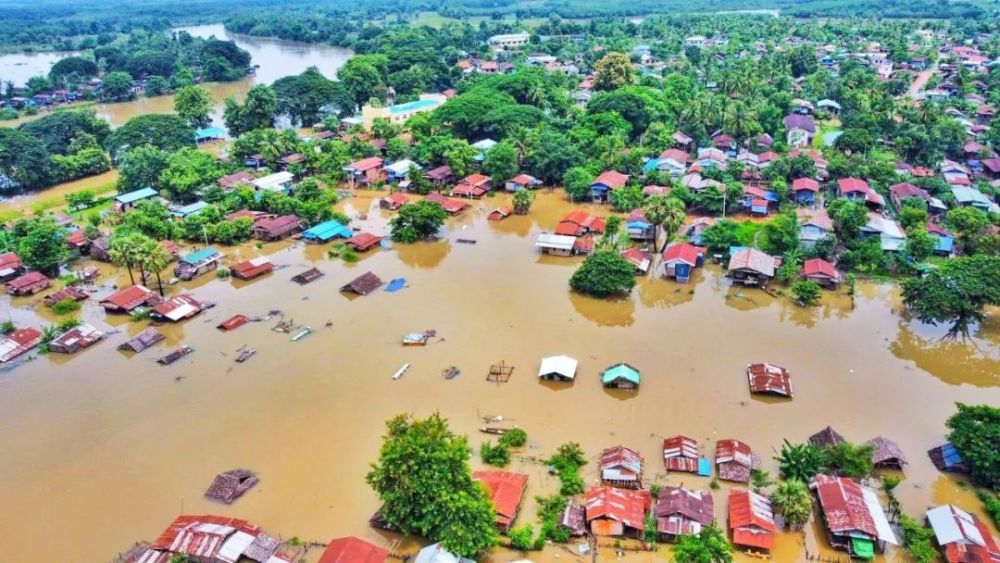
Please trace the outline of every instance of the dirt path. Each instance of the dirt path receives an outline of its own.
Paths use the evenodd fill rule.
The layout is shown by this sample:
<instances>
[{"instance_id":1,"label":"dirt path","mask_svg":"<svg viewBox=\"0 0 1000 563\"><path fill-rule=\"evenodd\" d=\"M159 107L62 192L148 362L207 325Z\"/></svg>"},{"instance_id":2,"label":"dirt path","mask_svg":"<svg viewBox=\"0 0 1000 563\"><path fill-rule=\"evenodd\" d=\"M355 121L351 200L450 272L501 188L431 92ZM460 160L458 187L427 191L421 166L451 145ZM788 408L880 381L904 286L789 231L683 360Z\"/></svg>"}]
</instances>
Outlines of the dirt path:
<instances>
[{"instance_id":1,"label":"dirt path","mask_svg":"<svg viewBox=\"0 0 1000 563\"><path fill-rule=\"evenodd\" d=\"M924 88L937 69L937 62L934 62L929 68L918 73L916 77L908 89L907 94L910 96L914 96Z\"/></svg>"}]
</instances>

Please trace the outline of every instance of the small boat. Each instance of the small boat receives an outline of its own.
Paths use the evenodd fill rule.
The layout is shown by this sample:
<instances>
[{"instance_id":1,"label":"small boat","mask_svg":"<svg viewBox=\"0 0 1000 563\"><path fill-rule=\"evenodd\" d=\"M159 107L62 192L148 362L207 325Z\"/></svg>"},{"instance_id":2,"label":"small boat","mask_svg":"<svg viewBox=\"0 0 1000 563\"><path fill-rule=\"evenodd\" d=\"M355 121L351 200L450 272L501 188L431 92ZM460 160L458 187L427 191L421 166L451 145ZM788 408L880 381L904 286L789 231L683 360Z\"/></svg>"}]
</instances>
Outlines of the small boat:
<instances>
[{"instance_id":1,"label":"small boat","mask_svg":"<svg viewBox=\"0 0 1000 563\"><path fill-rule=\"evenodd\" d=\"M498 423L504 420L504 415L487 415L482 417L484 423Z\"/></svg>"},{"instance_id":2,"label":"small boat","mask_svg":"<svg viewBox=\"0 0 1000 563\"><path fill-rule=\"evenodd\" d=\"M507 428L485 426L487 427L481 427L480 430L481 432L489 434L502 435L511 430Z\"/></svg>"},{"instance_id":3,"label":"small boat","mask_svg":"<svg viewBox=\"0 0 1000 563\"><path fill-rule=\"evenodd\" d=\"M401 366L394 374L392 377L393 380L397 380L401 378L404 374L411 366L411 364L407 363Z\"/></svg>"},{"instance_id":4,"label":"small boat","mask_svg":"<svg viewBox=\"0 0 1000 563\"><path fill-rule=\"evenodd\" d=\"M455 366L450 366L442 371L442 377L449 380L454 378L460 375L460 370Z\"/></svg>"},{"instance_id":5,"label":"small boat","mask_svg":"<svg viewBox=\"0 0 1000 563\"><path fill-rule=\"evenodd\" d=\"M185 345L164 356L160 357L157 361L159 363L166 366L171 364L194 351L194 349Z\"/></svg>"},{"instance_id":6,"label":"small boat","mask_svg":"<svg viewBox=\"0 0 1000 563\"><path fill-rule=\"evenodd\" d=\"M299 340L304 337L310 334L312 331L311 327L307 326L304 326L297 332L292 336L290 340L294 342Z\"/></svg>"},{"instance_id":7,"label":"small boat","mask_svg":"<svg viewBox=\"0 0 1000 563\"><path fill-rule=\"evenodd\" d=\"M426 346L428 339L426 333L415 332L413 333L407 333L403 335L402 340L403 346Z\"/></svg>"},{"instance_id":8,"label":"small boat","mask_svg":"<svg viewBox=\"0 0 1000 563\"><path fill-rule=\"evenodd\" d=\"M238 352L234 360L239 363L243 363L257 353L255 348L244 348Z\"/></svg>"}]
</instances>

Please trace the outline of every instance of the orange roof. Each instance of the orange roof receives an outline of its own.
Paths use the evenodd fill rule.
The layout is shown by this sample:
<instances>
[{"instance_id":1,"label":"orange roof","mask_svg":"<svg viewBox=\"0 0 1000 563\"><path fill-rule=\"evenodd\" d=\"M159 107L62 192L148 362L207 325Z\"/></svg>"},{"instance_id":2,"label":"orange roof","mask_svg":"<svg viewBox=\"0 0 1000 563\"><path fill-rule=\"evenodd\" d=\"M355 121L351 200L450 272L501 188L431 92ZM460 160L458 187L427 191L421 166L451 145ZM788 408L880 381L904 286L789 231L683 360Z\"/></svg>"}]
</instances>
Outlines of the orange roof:
<instances>
[{"instance_id":1,"label":"orange roof","mask_svg":"<svg viewBox=\"0 0 1000 563\"><path fill-rule=\"evenodd\" d=\"M382 563L388 556L388 551L356 537L350 536L331 540L319 559L318 563Z\"/></svg>"},{"instance_id":2,"label":"orange roof","mask_svg":"<svg viewBox=\"0 0 1000 563\"><path fill-rule=\"evenodd\" d=\"M605 171L598 176L594 181L593 184L603 184L612 189L618 189L624 187L630 176L614 171Z\"/></svg>"},{"instance_id":3,"label":"orange roof","mask_svg":"<svg viewBox=\"0 0 1000 563\"><path fill-rule=\"evenodd\" d=\"M486 470L473 472L473 479L484 484L488 490L497 516L497 524L505 528L510 526L517 514L528 480L528 475L496 470Z\"/></svg>"},{"instance_id":4,"label":"orange roof","mask_svg":"<svg viewBox=\"0 0 1000 563\"><path fill-rule=\"evenodd\" d=\"M480 174L473 174L466 177L459 182L469 184L476 186L480 186L491 181L491 177Z\"/></svg>"}]
</instances>

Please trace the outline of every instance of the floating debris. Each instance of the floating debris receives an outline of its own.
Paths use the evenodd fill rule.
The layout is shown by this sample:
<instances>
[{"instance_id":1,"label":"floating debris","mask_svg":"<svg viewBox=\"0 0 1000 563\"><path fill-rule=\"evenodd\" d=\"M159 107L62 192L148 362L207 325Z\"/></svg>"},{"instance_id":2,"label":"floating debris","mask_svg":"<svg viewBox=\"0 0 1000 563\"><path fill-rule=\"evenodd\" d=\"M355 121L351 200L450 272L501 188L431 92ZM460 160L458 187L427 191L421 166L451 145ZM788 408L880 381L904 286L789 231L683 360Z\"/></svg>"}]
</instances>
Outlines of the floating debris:
<instances>
[{"instance_id":1,"label":"floating debris","mask_svg":"<svg viewBox=\"0 0 1000 563\"><path fill-rule=\"evenodd\" d=\"M442 370L442 377L446 379L453 379L458 376L459 376L461 372L460 369L455 366L451 366Z\"/></svg>"},{"instance_id":2,"label":"floating debris","mask_svg":"<svg viewBox=\"0 0 1000 563\"><path fill-rule=\"evenodd\" d=\"M425 346L429 338L426 333L416 332L412 333L403 334L402 341L403 346Z\"/></svg>"},{"instance_id":3,"label":"floating debris","mask_svg":"<svg viewBox=\"0 0 1000 563\"><path fill-rule=\"evenodd\" d=\"M457 238L456 241L457 243L466 244L476 244L478 240L462 238Z\"/></svg>"},{"instance_id":4,"label":"floating debris","mask_svg":"<svg viewBox=\"0 0 1000 563\"><path fill-rule=\"evenodd\" d=\"M489 426L480 427L480 431L487 434L502 435L513 429L514 428L509 428Z\"/></svg>"},{"instance_id":5,"label":"floating debris","mask_svg":"<svg viewBox=\"0 0 1000 563\"><path fill-rule=\"evenodd\" d=\"M393 380L397 380L401 378L411 366L411 364L407 363L401 366L394 374L392 377Z\"/></svg>"},{"instance_id":6,"label":"floating debris","mask_svg":"<svg viewBox=\"0 0 1000 563\"><path fill-rule=\"evenodd\" d=\"M387 286L385 291L391 292L395 292L402 289L406 287L406 282L405 278L394 278Z\"/></svg>"},{"instance_id":7,"label":"floating debris","mask_svg":"<svg viewBox=\"0 0 1000 563\"><path fill-rule=\"evenodd\" d=\"M308 326L302 326L296 334L291 337L291 341L294 342L299 340L312 333L312 328Z\"/></svg>"},{"instance_id":8,"label":"floating debris","mask_svg":"<svg viewBox=\"0 0 1000 563\"><path fill-rule=\"evenodd\" d=\"M252 348L243 348L238 351L234 361L242 363L249 359L257 353L256 349Z\"/></svg>"},{"instance_id":9,"label":"floating debris","mask_svg":"<svg viewBox=\"0 0 1000 563\"><path fill-rule=\"evenodd\" d=\"M195 350L189 346L185 345L162 357L158 358L157 362L165 366L173 363L194 351Z\"/></svg>"},{"instance_id":10,"label":"floating debris","mask_svg":"<svg viewBox=\"0 0 1000 563\"><path fill-rule=\"evenodd\" d=\"M250 319L244 315L240 314L237 314L217 325L216 328L225 331L230 331L240 327L247 323Z\"/></svg>"},{"instance_id":11,"label":"floating debris","mask_svg":"<svg viewBox=\"0 0 1000 563\"><path fill-rule=\"evenodd\" d=\"M504 383L510 379L515 366L507 365L502 361L498 364L493 364L491 367L486 379L491 382Z\"/></svg>"}]
</instances>

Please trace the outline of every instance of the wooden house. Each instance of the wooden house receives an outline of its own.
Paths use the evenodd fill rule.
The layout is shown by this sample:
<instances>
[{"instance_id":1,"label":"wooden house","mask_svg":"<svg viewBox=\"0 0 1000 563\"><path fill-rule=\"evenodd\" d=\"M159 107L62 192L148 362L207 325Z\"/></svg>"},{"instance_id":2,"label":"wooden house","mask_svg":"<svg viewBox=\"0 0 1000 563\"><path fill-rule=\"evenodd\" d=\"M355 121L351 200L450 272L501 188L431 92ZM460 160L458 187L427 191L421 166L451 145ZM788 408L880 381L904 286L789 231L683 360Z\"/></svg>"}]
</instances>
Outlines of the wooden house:
<instances>
[{"instance_id":1,"label":"wooden house","mask_svg":"<svg viewBox=\"0 0 1000 563\"><path fill-rule=\"evenodd\" d=\"M640 538L645 527L645 516L650 506L650 496L647 490L622 489L609 486L603 486L591 489L586 493L585 516L592 535L606 537L629 537Z\"/></svg>"},{"instance_id":2,"label":"wooden house","mask_svg":"<svg viewBox=\"0 0 1000 563\"><path fill-rule=\"evenodd\" d=\"M816 199L816 195L820 189L819 182L812 178L797 178L792 181L791 188L795 201L801 205L813 205Z\"/></svg>"},{"instance_id":3,"label":"wooden house","mask_svg":"<svg viewBox=\"0 0 1000 563\"><path fill-rule=\"evenodd\" d=\"M823 448L833 446L846 441L844 437L831 426L828 426L808 438L809 443L819 448Z\"/></svg>"},{"instance_id":4,"label":"wooden house","mask_svg":"<svg viewBox=\"0 0 1000 563\"><path fill-rule=\"evenodd\" d=\"M473 174L461 179L451 192L451 196L479 199L492 190L492 179L488 176L481 174Z\"/></svg>"},{"instance_id":5,"label":"wooden house","mask_svg":"<svg viewBox=\"0 0 1000 563\"><path fill-rule=\"evenodd\" d=\"M457 199L444 196L439 193L434 192L426 196L425 201L429 201L437 203L443 207L447 213L454 216L462 213L468 205L466 202Z\"/></svg>"},{"instance_id":6,"label":"wooden house","mask_svg":"<svg viewBox=\"0 0 1000 563\"><path fill-rule=\"evenodd\" d=\"M384 563L390 553L385 549L353 536L332 539L326 546L317 563Z\"/></svg>"},{"instance_id":7,"label":"wooden house","mask_svg":"<svg viewBox=\"0 0 1000 563\"><path fill-rule=\"evenodd\" d=\"M49 294L43 297L43 302L48 306L52 306L59 302L68 300L75 301L82 301L87 299L89 295L86 291L76 286L69 286Z\"/></svg>"},{"instance_id":8,"label":"wooden house","mask_svg":"<svg viewBox=\"0 0 1000 563\"><path fill-rule=\"evenodd\" d=\"M640 207L632 210L626 216L624 222L625 229L628 233L631 240L645 242L652 241L654 236L654 227L651 221L647 218L644 210Z\"/></svg>"},{"instance_id":9,"label":"wooden house","mask_svg":"<svg viewBox=\"0 0 1000 563\"><path fill-rule=\"evenodd\" d=\"M952 505L942 505L926 511L926 518L934 533L937 544L943 552L945 560L949 563L962 563L977 562L992 563L1000 560L1000 546L993 536L989 525L977 516Z\"/></svg>"},{"instance_id":10,"label":"wooden house","mask_svg":"<svg viewBox=\"0 0 1000 563\"><path fill-rule=\"evenodd\" d=\"M505 191L512 192L520 191L522 189L536 189L542 185L541 181L527 174L522 173L509 180L505 183Z\"/></svg>"},{"instance_id":11,"label":"wooden house","mask_svg":"<svg viewBox=\"0 0 1000 563\"><path fill-rule=\"evenodd\" d=\"M51 283L50 279L39 271L33 271L21 275L6 282L5 287L8 293L15 296L22 296L35 294L49 287Z\"/></svg>"},{"instance_id":12,"label":"wooden house","mask_svg":"<svg viewBox=\"0 0 1000 563\"><path fill-rule=\"evenodd\" d=\"M40 344L43 336L39 330L31 327L28 327L15 330L9 334L0 338L0 363L6 363L28 352Z\"/></svg>"},{"instance_id":13,"label":"wooden house","mask_svg":"<svg viewBox=\"0 0 1000 563\"><path fill-rule=\"evenodd\" d=\"M841 282L841 278L840 274L833 265L829 262L820 258L814 258L805 261L801 274L802 278L816 283L825 288L834 288Z\"/></svg>"},{"instance_id":14,"label":"wooden house","mask_svg":"<svg viewBox=\"0 0 1000 563\"><path fill-rule=\"evenodd\" d=\"M379 157L370 157L350 163L342 169L347 173L349 185L353 189L357 187L370 187L386 181L386 176L383 163L383 159Z\"/></svg>"},{"instance_id":15,"label":"wooden house","mask_svg":"<svg viewBox=\"0 0 1000 563\"><path fill-rule=\"evenodd\" d=\"M455 175L450 167L445 165L428 170L423 176L432 183L436 187L440 188L449 184L455 180Z\"/></svg>"},{"instance_id":16,"label":"wooden house","mask_svg":"<svg viewBox=\"0 0 1000 563\"><path fill-rule=\"evenodd\" d=\"M652 262L652 258L651 254L638 248L631 247L623 250L619 254L634 267L634 273L637 275L646 275Z\"/></svg>"},{"instance_id":17,"label":"wooden house","mask_svg":"<svg viewBox=\"0 0 1000 563\"><path fill-rule=\"evenodd\" d=\"M958 473L968 473L968 467L963 461L956 447L950 443L946 443L930 449L927 453L933 464L939 471Z\"/></svg>"},{"instance_id":18,"label":"wooden house","mask_svg":"<svg viewBox=\"0 0 1000 563\"><path fill-rule=\"evenodd\" d=\"M221 177L216 182L223 190L230 191L242 186L252 187L252 182L255 178L254 174L244 171L238 172Z\"/></svg>"},{"instance_id":19,"label":"wooden house","mask_svg":"<svg viewBox=\"0 0 1000 563\"><path fill-rule=\"evenodd\" d=\"M675 280L680 283L688 283L694 269L704 264L705 249L686 243L676 243L667 247L663 253L662 267L664 276Z\"/></svg>"},{"instance_id":20,"label":"wooden house","mask_svg":"<svg viewBox=\"0 0 1000 563\"><path fill-rule=\"evenodd\" d=\"M312 243L326 243L336 238L349 239L353 234L349 228L336 220L332 219L313 226L302 233L302 239L307 242Z\"/></svg>"},{"instance_id":21,"label":"wooden house","mask_svg":"<svg viewBox=\"0 0 1000 563\"><path fill-rule=\"evenodd\" d=\"M566 214L557 224L554 231L555 235L561 235L577 237L592 233L603 233L606 228L606 219L602 217L597 217L581 210L577 210Z\"/></svg>"},{"instance_id":22,"label":"wooden house","mask_svg":"<svg viewBox=\"0 0 1000 563\"><path fill-rule=\"evenodd\" d=\"M22 261L15 252L7 252L0 255L0 282L5 282L20 276L24 271L24 267Z\"/></svg>"},{"instance_id":23,"label":"wooden house","mask_svg":"<svg viewBox=\"0 0 1000 563\"><path fill-rule=\"evenodd\" d=\"M51 341L48 345L49 351L53 353L73 354L98 342L104 337L104 334L91 325L84 323L70 329L64 332Z\"/></svg>"},{"instance_id":24,"label":"wooden house","mask_svg":"<svg viewBox=\"0 0 1000 563\"><path fill-rule=\"evenodd\" d=\"M166 321L173 322L178 322L195 316L202 311L204 307L201 302L189 295L185 294L180 294L166 300L154 306L151 310L151 318L156 321L162 322Z\"/></svg>"},{"instance_id":25,"label":"wooden house","mask_svg":"<svg viewBox=\"0 0 1000 563\"><path fill-rule=\"evenodd\" d=\"M722 480L744 483L749 483L751 476L751 471L759 466L759 461L755 457L749 445L742 441L731 439L717 440L716 447L716 462L718 477Z\"/></svg>"},{"instance_id":26,"label":"wooden house","mask_svg":"<svg viewBox=\"0 0 1000 563\"><path fill-rule=\"evenodd\" d=\"M878 436L867 442L873 446L872 463L877 468L884 468L902 470L904 465L908 463L907 459L900 446L894 441L882 436Z\"/></svg>"},{"instance_id":27,"label":"wooden house","mask_svg":"<svg viewBox=\"0 0 1000 563\"><path fill-rule=\"evenodd\" d=\"M576 359L562 355L543 358L540 365L538 375L540 379L549 381L570 382L574 381L577 370L578 362Z\"/></svg>"},{"instance_id":28,"label":"wooden house","mask_svg":"<svg viewBox=\"0 0 1000 563\"><path fill-rule=\"evenodd\" d=\"M490 221L500 221L508 217L513 214L513 209L508 206L499 206L491 211L486 218Z\"/></svg>"},{"instance_id":29,"label":"wooden house","mask_svg":"<svg viewBox=\"0 0 1000 563\"><path fill-rule=\"evenodd\" d=\"M191 253L180 259L174 270L174 275L180 279L186 281L191 280L210 271L216 270L219 266L223 255L213 247L209 246Z\"/></svg>"},{"instance_id":30,"label":"wooden house","mask_svg":"<svg viewBox=\"0 0 1000 563\"><path fill-rule=\"evenodd\" d=\"M657 533L662 541L674 542L679 536L699 533L703 527L711 523L715 517L713 500L710 491L696 491L674 486L664 486L660 491L654 511L657 524Z\"/></svg>"},{"instance_id":31,"label":"wooden house","mask_svg":"<svg viewBox=\"0 0 1000 563\"><path fill-rule=\"evenodd\" d=\"M346 240L344 244L359 252L366 252L376 247L380 244L382 237L366 232L359 232Z\"/></svg>"},{"instance_id":32,"label":"wooden house","mask_svg":"<svg viewBox=\"0 0 1000 563\"><path fill-rule=\"evenodd\" d=\"M405 194L397 192L389 195L379 200L379 204L380 208L390 210L397 210L410 202L410 198Z\"/></svg>"},{"instance_id":33,"label":"wooden house","mask_svg":"<svg viewBox=\"0 0 1000 563\"><path fill-rule=\"evenodd\" d=\"M629 176L615 171L605 171L598 176L593 182L590 187L592 200L595 202L606 202L610 201L610 193L615 190L623 188L629 180Z\"/></svg>"},{"instance_id":34,"label":"wooden house","mask_svg":"<svg viewBox=\"0 0 1000 563\"><path fill-rule=\"evenodd\" d=\"M883 552L886 542L895 545L899 543L882 507L875 491L858 483L852 479L819 474L814 477L808 485L816 494L827 530L830 543L834 548L845 551L853 557L864 559L874 559L876 551Z\"/></svg>"},{"instance_id":35,"label":"wooden house","mask_svg":"<svg viewBox=\"0 0 1000 563\"><path fill-rule=\"evenodd\" d=\"M676 471L692 473L699 473L700 457L698 451L698 445L696 441L688 436L678 435L664 439L663 446L663 454L665 466L668 471Z\"/></svg>"},{"instance_id":36,"label":"wooden house","mask_svg":"<svg viewBox=\"0 0 1000 563\"><path fill-rule=\"evenodd\" d=\"M293 235L303 230L303 221L295 215L288 214L270 218L267 218L256 221L252 228L253 237L263 241L275 241L283 239Z\"/></svg>"},{"instance_id":37,"label":"wooden house","mask_svg":"<svg viewBox=\"0 0 1000 563\"><path fill-rule=\"evenodd\" d=\"M763 286L774 277L780 259L771 256L754 248L744 248L733 253L729 259L727 275L733 278L734 282L750 286Z\"/></svg>"},{"instance_id":38,"label":"wooden house","mask_svg":"<svg viewBox=\"0 0 1000 563\"><path fill-rule=\"evenodd\" d=\"M226 504L231 504L251 488L259 482L257 475L250 471L245 469L236 469L218 473L204 496L209 499Z\"/></svg>"},{"instance_id":39,"label":"wooden house","mask_svg":"<svg viewBox=\"0 0 1000 563\"><path fill-rule=\"evenodd\" d=\"M374 291L383 285L382 280L372 272L369 271L341 287L341 292L351 292L360 295L366 295Z\"/></svg>"},{"instance_id":40,"label":"wooden house","mask_svg":"<svg viewBox=\"0 0 1000 563\"><path fill-rule=\"evenodd\" d=\"M604 449L600 455L598 466L603 484L621 488L636 489L642 489L642 481L644 460L641 454L637 451L621 445Z\"/></svg>"},{"instance_id":41,"label":"wooden house","mask_svg":"<svg viewBox=\"0 0 1000 563\"><path fill-rule=\"evenodd\" d=\"M780 366L766 363L757 363L746 366L751 394L771 394L791 398L794 394L788 370Z\"/></svg>"}]
</instances>

